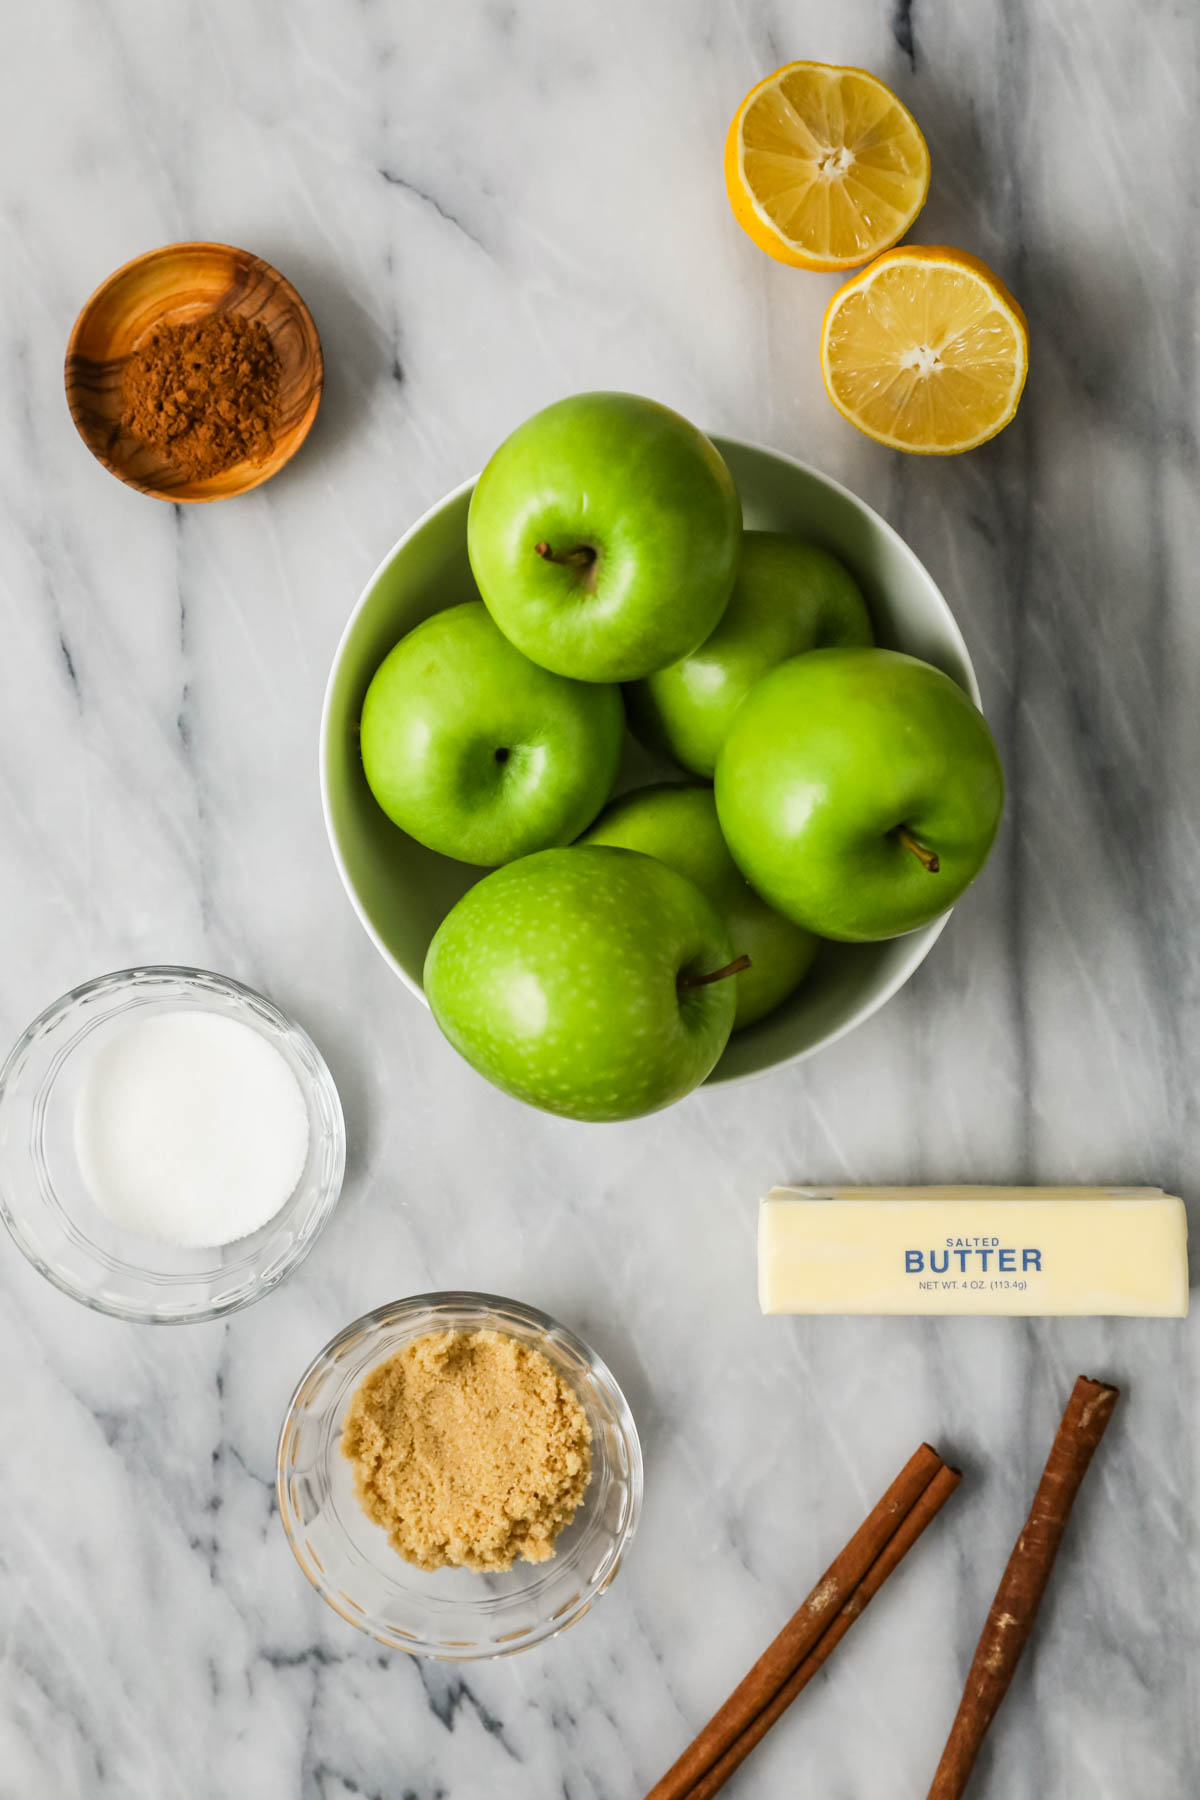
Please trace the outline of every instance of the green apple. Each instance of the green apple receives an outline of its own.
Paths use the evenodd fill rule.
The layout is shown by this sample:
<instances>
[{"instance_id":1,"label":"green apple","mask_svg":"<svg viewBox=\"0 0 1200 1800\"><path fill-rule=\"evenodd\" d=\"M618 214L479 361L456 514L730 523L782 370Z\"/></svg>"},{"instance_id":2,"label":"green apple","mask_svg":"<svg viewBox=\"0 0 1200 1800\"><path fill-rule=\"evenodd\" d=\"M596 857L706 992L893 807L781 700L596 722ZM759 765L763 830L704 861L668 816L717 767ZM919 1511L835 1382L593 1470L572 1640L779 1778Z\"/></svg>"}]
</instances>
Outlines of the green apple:
<instances>
[{"instance_id":1,"label":"green apple","mask_svg":"<svg viewBox=\"0 0 1200 1800\"><path fill-rule=\"evenodd\" d=\"M435 1020L451 1043L478 1072L509 1094L545 1110L581 1120L620 1120L655 1111L685 1096L711 1072L730 1035L736 1004L728 933L713 906L692 882L653 858L621 848L580 846L544 851L498 869L469 890L443 921L429 947L423 983Z\"/></svg>"},{"instance_id":2,"label":"green apple","mask_svg":"<svg viewBox=\"0 0 1200 1800\"><path fill-rule=\"evenodd\" d=\"M530 662L507 641L481 603L469 602L437 613L408 633L380 665L368 689L361 717L361 753L367 781L379 805L393 822L426 847L465 862L493 866L550 846L570 843L595 816L611 792L621 755L624 715L618 688L567 680Z\"/></svg>"},{"instance_id":3,"label":"green apple","mask_svg":"<svg viewBox=\"0 0 1200 1800\"><path fill-rule=\"evenodd\" d=\"M694 882L724 918L734 955L749 955L750 967L735 977L737 1003L733 1028L736 1032L765 1015L795 989L809 969L817 949L817 937L773 911L751 889L734 862L720 832L712 789L698 786L662 785L640 789L611 802L582 839L582 843L614 845L654 856Z\"/></svg>"},{"instance_id":4,"label":"green apple","mask_svg":"<svg viewBox=\"0 0 1200 1800\"><path fill-rule=\"evenodd\" d=\"M869 942L906 933L942 914L980 872L993 842L1003 810L1003 770L982 714L948 676L911 656L871 647L818 650L795 658L764 676L739 708L718 760L715 793L721 828L735 860L755 889L778 911L825 938Z\"/></svg>"},{"instance_id":5,"label":"green apple","mask_svg":"<svg viewBox=\"0 0 1200 1800\"><path fill-rule=\"evenodd\" d=\"M871 622L860 588L842 564L822 547L772 532L752 531L744 533L741 566L729 605L712 635L689 655L633 685L626 692L632 726L645 743L668 754L693 773L712 779L720 750L739 705L763 674L792 656L818 648L873 643Z\"/></svg>"},{"instance_id":6,"label":"green apple","mask_svg":"<svg viewBox=\"0 0 1200 1800\"><path fill-rule=\"evenodd\" d=\"M562 675L590 681L628 681L658 670L694 649L712 633L730 597L741 551L741 507L730 473L710 441L681 416L648 398L600 391L563 399L531 417L498 448L478 480L470 503L467 547L479 592L502 631L527 657Z\"/></svg>"}]
</instances>

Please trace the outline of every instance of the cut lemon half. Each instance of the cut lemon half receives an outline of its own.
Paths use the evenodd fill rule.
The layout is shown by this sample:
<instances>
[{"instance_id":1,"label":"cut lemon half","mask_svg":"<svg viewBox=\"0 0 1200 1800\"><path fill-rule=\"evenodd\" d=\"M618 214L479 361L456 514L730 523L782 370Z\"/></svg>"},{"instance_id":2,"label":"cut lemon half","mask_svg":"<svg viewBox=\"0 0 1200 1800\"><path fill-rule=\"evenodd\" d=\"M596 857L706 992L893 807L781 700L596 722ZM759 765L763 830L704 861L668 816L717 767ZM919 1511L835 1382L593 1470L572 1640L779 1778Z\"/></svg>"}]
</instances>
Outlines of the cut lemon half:
<instances>
[{"instance_id":1,"label":"cut lemon half","mask_svg":"<svg viewBox=\"0 0 1200 1800\"><path fill-rule=\"evenodd\" d=\"M836 291L826 311L821 336L822 373L829 397L844 417L870 437L897 449L924 454L954 454L981 444L1004 428L1015 415L1028 368L1028 335L1024 312L997 276L973 255L951 247L905 247L887 252Z\"/></svg>"},{"instance_id":2,"label":"cut lemon half","mask_svg":"<svg viewBox=\"0 0 1200 1800\"><path fill-rule=\"evenodd\" d=\"M759 247L783 263L814 270L839 270L860 265L898 241L912 224L926 199L930 178L929 152L915 120L887 86L865 70L797 61L776 71L747 94L730 126L725 147L725 182L735 217Z\"/></svg>"}]
</instances>

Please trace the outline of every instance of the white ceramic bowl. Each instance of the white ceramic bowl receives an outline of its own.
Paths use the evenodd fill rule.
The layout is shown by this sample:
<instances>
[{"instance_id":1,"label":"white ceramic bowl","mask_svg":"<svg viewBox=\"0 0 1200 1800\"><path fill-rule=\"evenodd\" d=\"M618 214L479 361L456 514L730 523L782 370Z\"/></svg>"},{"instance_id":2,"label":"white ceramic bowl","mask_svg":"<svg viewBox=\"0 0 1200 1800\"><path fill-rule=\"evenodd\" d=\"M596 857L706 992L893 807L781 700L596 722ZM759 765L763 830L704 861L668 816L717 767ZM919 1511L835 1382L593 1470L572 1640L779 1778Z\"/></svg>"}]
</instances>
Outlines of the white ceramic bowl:
<instances>
[{"instance_id":1,"label":"white ceramic bowl","mask_svg":"<svg viewBox=\"0 0 1200 1800\"><path fill-rule=\"evenodd\" d=\"M368 935L403 983L424 1003L421 976L428 943L449 909L482 872L424 849L394 826L376 805L363 774L357 736L362 702L373 672L398 639L431 613L478 596L467 556L466 524L473 479L449 494L411 527L377 569L351 616L334 658L322 716L320 765L323 805L330 842L343 883ZM838 556L856 576L868 600L879 643L917 656L943 670L979 703L978 685L961 633L940 590L912 551L884 520L845 488L794 458L740 440L713 437L738 483L747 528L775 529L818 542ZM810 1055L872 1016L906 981L929 953L949 914L904 937L869 945L824 945L808 978L791 999L755 1026L734 1036L709 1080L717 1083L750 1077ZM684 773L651 758L631 740L617 791Z\"/></svg>"}]
</instances>

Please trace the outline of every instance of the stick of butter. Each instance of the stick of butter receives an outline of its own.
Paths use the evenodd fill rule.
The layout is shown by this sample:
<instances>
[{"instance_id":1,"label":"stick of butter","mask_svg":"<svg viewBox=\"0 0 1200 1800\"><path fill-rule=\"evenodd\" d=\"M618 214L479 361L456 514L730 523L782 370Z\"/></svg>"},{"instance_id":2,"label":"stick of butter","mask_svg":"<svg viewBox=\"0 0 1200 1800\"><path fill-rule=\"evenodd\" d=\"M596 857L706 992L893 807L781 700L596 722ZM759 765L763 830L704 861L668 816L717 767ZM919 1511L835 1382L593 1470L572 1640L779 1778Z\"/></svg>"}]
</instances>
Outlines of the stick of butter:
<instances>
[{"instance_id":1,"label":"stick of butter","mask_svg":"<svg viewBox=\"0 0 1200 1800\"><path fill-rule=\"evenodd\" d=\"M1188 1311L1187 1220L1183 1201L1152 1188L1012 1188L978 1186L907 1188L776 1188L761 1202L758 1244L759 1300L764 1314L1113 1315L1183 1317Z\"/></svg>"}]
</instances>

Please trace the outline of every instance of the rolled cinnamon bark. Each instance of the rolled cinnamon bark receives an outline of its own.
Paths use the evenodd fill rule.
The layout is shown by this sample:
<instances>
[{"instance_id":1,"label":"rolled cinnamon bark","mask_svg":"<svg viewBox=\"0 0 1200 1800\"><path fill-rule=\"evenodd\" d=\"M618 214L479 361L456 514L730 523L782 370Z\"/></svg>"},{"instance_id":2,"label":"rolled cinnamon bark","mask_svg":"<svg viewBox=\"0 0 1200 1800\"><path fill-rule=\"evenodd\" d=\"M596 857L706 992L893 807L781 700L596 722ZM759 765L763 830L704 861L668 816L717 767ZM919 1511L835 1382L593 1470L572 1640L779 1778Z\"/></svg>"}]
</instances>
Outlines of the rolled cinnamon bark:
<instances>
[{"instance_id":1,"label":"rolled cinnamon bark","mask_svg":"<svg viewBox=\"0 0 1200 1800\"><path fill-rule=\"evenodd\" d=\"M690 1800L694 1789L781 1691L840 1614L946 1464L928 1444L921 1446L811 1593L692 1744L646 1796L646 1800ZM847 1619L840 1636L853 1619Z\"/></svg>"},{"instance_id":2,"label":"rolled cinnamon bark","mask_svg":"<svg viewBox=\"0 0 1200 1800\"><path fill-rule=\"evenodd\" d=\"M964 1693L927 1800L961 1800L986 1733L1006 1694L1035 1621L1075 1498L1119 1397L1119 1389L1081 1376L1077 1381L1061 1421L1027 1521L1017 1541L991 1607L968 1677Z\"/></svg>"},{"instance_id":3,"label":"rolled cinnamon bark","mask_svg":"<svg viewBox=\"0 0 1200 1800\"><path fill-rule=\"evenodd\" d=\"M702 1779L688 1791L687 1800L711 1800L817 1672L959 1484L962 1472L944 1464L875 1562L813 1648L767 1706L752 1721Z\"/></svg>"}]
</instances>

